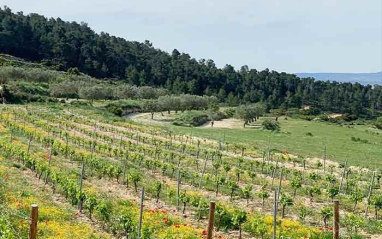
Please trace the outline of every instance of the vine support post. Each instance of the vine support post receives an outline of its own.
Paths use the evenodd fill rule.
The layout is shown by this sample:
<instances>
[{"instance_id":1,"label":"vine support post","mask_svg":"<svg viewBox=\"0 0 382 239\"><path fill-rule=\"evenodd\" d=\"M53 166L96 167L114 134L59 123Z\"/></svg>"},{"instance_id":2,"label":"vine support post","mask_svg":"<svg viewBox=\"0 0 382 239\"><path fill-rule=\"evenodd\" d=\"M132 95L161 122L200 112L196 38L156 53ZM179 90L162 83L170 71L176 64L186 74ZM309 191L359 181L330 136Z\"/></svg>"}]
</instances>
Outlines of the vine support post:
<instances>
[{"instance_id":1,"label":"vine support post","mask_svg":"<svg viewBox=\"0 0 382 239\"><path fill-rule=\"evenodd\" d=\"M334 218L333 216L334 222L332 223L334 223L333 227L334 227L333 239L339 239L339 201L340 200L336 199L334 201Z\"/></svg>"},{"instance_id":2,"label":"vine support post","mask_svg":"<svg viewBox=\"0 0 382 239\"><path fill-rule=\"evenodd\" d=\"M179 213L180 210L180 187L181 179L180 168L178 168L178 173L177 188L177 209Z\"/></svg>"},{"instance_id":3,"label":"vine support post","mask_svg":"<svg viewBox=\"0 0 382 239\"><path fill-rule=\"evenodd\" d=\"M140 239L141 237L142 226L143 210L144 197L145 193L145 189L143 187L141 192L140 209L139 219L138 232L138 237L136 238Z\"/></svg>"},{"instance_id":4,"label":"vine support post","mask_svg":"<svg viewBox=\"0 0 382 239\"><path fill-rule=\"evenodd\" d=\"M368 193L366 205L365 214L365 218L367 218L368 212L368 208L370 199L372 192L374 181L376 172L374 170L372 177L371 182Z\"/></svg>"},{"instance_id":5,"label":"vine support post","mask_svg":"<svg viewBox=\"0 0 382 239\"><path fill-rule=\"evenodd\" d=\"M207 239L212 239L213 235L214 220L215 214L215 202L213 201L210 202L209 211L209 217L207 233Z\"/></svg>"},{"instance_id":6,"label":"vine support post","mask_svg":"<svg viewBox=\"0 0 382 239\"><path fill-rule=\"evenodd\" d=\"M82 159L82 166L80 179L79 184L79 191L81 195L82 192L83 180L85 172L85 162L83 156ZM83 208L82 207L82 202L83 201L79 200L78 205L79 209Z\"/></svg>"},{"instance_id":7,"label":"vine support post","mask_svg":"<svg viewBox=\"0 0 382 239\"><path fill-rule=\"evenodd\" d=\"M206 166L208 160L208 156L206 155L204 166L202 171L199 183L199 188L201 188L203 177L205 172Z\"/></svg>"},{"instance_id":8,"label":"vine support post","mask_svg":"<svg viewBox=\"0 0 382 239\"><path fill-rule=\"evenodd\" d=\"M327 149L325 144L324 151L323 166L324 175L326 172L326 161Z\"/></svg>"},{"instance_id":9,"label":"vine support post","mask_svg":"<svg viewBox=\"0 0 382 239\"><path fill-rule=\"evenodd\" d=\"M53 141L52 141L49 154L49 163L48 161L50 167L51 164L53 150Z\"/></svg>"},{"instance_id":10,"label":"vine support post","mask_svg":"<svg viewBox=\"0 0 382 239\"><path fill-rule=\"evenodd\" d=\"M267 176L269 174L269 170L270 162L271 158L270 160L270 137L268 141L267 154L267 159L268 163L267 170Z\"/></svg>"},{"instance_id":11,"label":"vine support post","mask_svg":"<svg viewBox=\"0 0 382 239\"><path fill-rule=\"evenodd\" d=\"M340 184L338 193L340 193L343 183L343 182L346 172L348 161L347 159L344 166L344 169L342 175Z\"/></svg>"},{"instance_id":12,"label":"vine support post","mask_svg":"<svg viewBox=\"0 0 382 239\"><path fill-rule=\"evenodd\" d=\"M281 192L281 186L283 175L283 169L281 169L280 176L280 178L278 188L277 196L277 200L278 202Z\"/></svg>"},{"instance_id":13,"label":"vine support post","mask_svg":"<svg viewBox=\"0 0 382 239\"><path fill-rule=\"evenodd\" d=\"M28 143L27 154L29 155L30 150L31 146L32 138L34 137L30 136Z\"/></svg>"},{"instance_id":14,"label":"vine support post","mask_svg":"<svg viewBox=\"0 0 382 239\"><path fill-rule=\"evenodd\" d=\"M29 234L29 239L36 239L37 237L37 231L38 213L38 205L34 204L32 204L31 207L31 220Z\"/></svg>"},{"instance_id":15,"label":"vine support post","mask_svg":"<svg viewBox=\"0 0 382 239\"><path fill-rule=\"evenodd\" d=\"M66 143L65 156L67 159L68 155L68 142L69 144L68 139L69 141L68 137L68 133L65 134L66 138Z\"/></svg>"},{"instance_id":16,"label":"vine support post","mask_svg":"<svg viewBox=\"0 0 382 239\"><path fill-rule=\"evenodd\" d=\"M277 218L277 207L278 195L276 189L274 192L274 199L273 216L273 230L272 239L276 239L276 234Z\"/></svg>"},{"instance_id":17,"label":"vine support post","mask_svg":"<svg viewBox=\"0 0 382 239\"><path fill-rule=\"evenodd\" d=\"M127 152L126 151L126 156L124 164L123 173L122 184L125 185L126 183L126 175L127 165L128 157L129 157Z\"/></svg>"}]
</instances>

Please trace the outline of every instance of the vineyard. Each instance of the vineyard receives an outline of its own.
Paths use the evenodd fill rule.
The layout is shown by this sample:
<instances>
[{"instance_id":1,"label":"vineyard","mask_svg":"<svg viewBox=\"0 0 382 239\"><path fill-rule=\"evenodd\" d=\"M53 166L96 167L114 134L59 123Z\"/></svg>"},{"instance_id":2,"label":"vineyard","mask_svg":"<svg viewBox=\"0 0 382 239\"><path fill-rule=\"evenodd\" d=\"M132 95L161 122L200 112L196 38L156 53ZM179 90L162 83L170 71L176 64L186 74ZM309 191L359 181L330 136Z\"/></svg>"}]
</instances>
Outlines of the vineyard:
<instances>
[{"instance_id":1,"label":"vineyard","mask_svg":"<svg viewBox=\"0 0 382 239\"><path fill-rule=\"evenodd\" d=\"M382 206L381 172L353 166L348 163L340 164L326 158L326 154L321 158L308 158L273 149L271 140L266 148L259 148L249 144L236 144L225 142L224 138L216 141L192 135L181 135L155 127L126 121L97 110L74 106L29 104L22 106L1 106L0 111L0 198L0 209L5 212L0 217L0 238L28 238L30 204L37 203L41 209L38 227L38 238L138 238L206 238L210 200L216 202L214 226L214 238L272 238L274 204L278 205L276 229L277 238L333 238L333 200L338 199L340 203L340 238L381 238L382 228L379 212ZM139 230L141 188L145 188L145 196L141 230ZM1 228L12 228L8 232Z\"/></svg>"}]
</instances>

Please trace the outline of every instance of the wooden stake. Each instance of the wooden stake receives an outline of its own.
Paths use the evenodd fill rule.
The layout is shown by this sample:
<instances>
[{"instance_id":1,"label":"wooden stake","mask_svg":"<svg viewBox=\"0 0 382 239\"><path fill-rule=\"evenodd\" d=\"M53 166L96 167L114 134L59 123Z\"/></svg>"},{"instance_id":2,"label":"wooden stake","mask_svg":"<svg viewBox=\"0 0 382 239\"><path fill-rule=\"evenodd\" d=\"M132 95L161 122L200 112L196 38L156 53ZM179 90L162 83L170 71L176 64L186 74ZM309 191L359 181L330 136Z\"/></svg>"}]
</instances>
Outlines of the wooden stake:
<instances>
[{"instance_id":1,"label":"wooden stake","mask_svg":"<svg viewBox=\"0 0 382 239\"><path fill-rule=\"evenodd\" d=\"M334 227L333 239L339 239L339 201L340 200L336 199L334 201L334 220L333 224L334 223L333 227Z\"/></svg>"},{"instance_id":2,"label":"wooden stake","mask_svg":"<svg viewBox=\"0 0 382 239\"><path fill-rule=\"evenodd\" d=\"M215 214L215 202L213 201L210 202L209 213L209 217L207 233L207 239L212 239L213 235L214 220Z\"/></svg>"},{"instance_id":3,"label":"wooden stake","mask_svg":"<svg viewBox=\"0 0 382 239\"><path fill-rule=\"evenodd\" d=\"M143 187L141 193L140 209L139 219L138 232L138 239L142 238L141 237L142 223L143 213L143 209L144 197L145 191Z\"/></svg>"},{"instance_id":4,"label":"wooden stake","mask_svg":"<svg viewBox=\"0 0 382 239\"><path fill-rule=\"evenodd\" d=\"M36 239L37 237L37 231L38 213L38 206L39 205L33 204L31 206L31 221L29 235L29 239Z\"/></svg>"},{"instance_id":5,"label":"wooden stake","mask_svg":"<svg viewBox=\"0 0 382 239\"><path fill-rule=\"evenodd\" d=\"M365 218L367 218L368 212L368 208L370 199L372 192L374 181L375 176L376 172L373 172L373 173L370 186L369 189L367 199L365 213Z\"/></svg>"},{"instance_id":6,"label":"wooden stake","mask_svg":"<svg viewBox=\"0 0 382 239\"><path fill-rule=\"evenodd\" d=\"M276 239L276 233L277 217L277 199L278 197L276 189L274 192L274 200L273 221L273 234L272 238L275 239Z\"/></svg>"}]
</instances>

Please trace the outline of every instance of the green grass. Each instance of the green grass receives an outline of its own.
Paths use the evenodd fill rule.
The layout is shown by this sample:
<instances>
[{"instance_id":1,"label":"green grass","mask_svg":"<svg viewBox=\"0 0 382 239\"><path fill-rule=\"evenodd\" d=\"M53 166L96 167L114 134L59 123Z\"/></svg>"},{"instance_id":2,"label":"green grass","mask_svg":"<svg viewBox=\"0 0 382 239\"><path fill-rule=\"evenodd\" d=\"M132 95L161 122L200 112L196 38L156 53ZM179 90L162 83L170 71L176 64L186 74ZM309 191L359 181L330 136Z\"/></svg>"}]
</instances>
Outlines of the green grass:
<instances>
[{"instance_id":1,"label":"green grass","mask_svg":"<svg viewBox=\"0 0 382 239\"><path fill-rule=\"evenodd\" d=\"M348 161L350 165L382 169L382 131L373 134L367 131L377 132L376 130L372 130L363 125L351 127L325 123L321 122L316 122L290 118L289 120L280 119L281 131L277 133L273 133L269 131L254 129L193 128L174 126L166 126L167 129L179 134L186 134L218 140L222 140L224 136L226 141L232 143L242 143L262 149L266 148L269 138L271 142L271 148L282 150L287 150L291 153L303 156L322 157L324 150L324 145L327 145L327 154L330 159L340 162ZM369 143L356 142L352 141L350 137L354 137L367 140ZM309 132L312 136L307 135Z\"/></svg>"}]
</instances>

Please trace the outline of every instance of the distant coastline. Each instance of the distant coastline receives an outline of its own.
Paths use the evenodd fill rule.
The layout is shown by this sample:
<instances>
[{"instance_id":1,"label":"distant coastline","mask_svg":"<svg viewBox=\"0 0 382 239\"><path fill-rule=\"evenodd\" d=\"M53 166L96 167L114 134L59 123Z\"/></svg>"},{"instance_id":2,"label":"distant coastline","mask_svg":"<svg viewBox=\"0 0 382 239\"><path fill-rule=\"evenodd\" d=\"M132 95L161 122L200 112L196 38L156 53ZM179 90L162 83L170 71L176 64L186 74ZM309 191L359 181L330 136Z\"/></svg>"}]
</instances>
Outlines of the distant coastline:
<instances>
[{"instance_id":1,"label":"distant coastline","mask_svg":"<svg viewBox=\"0 0 382 239\"><path fill-rule=\"evenodd\" d=\"M357 82L364 85L382 85L382 70L381 72L371 73L296 73L297 76L301 78L313 77L317 80L343 82L349 82L353 83Z\"/></svg>"}]
</instances>

